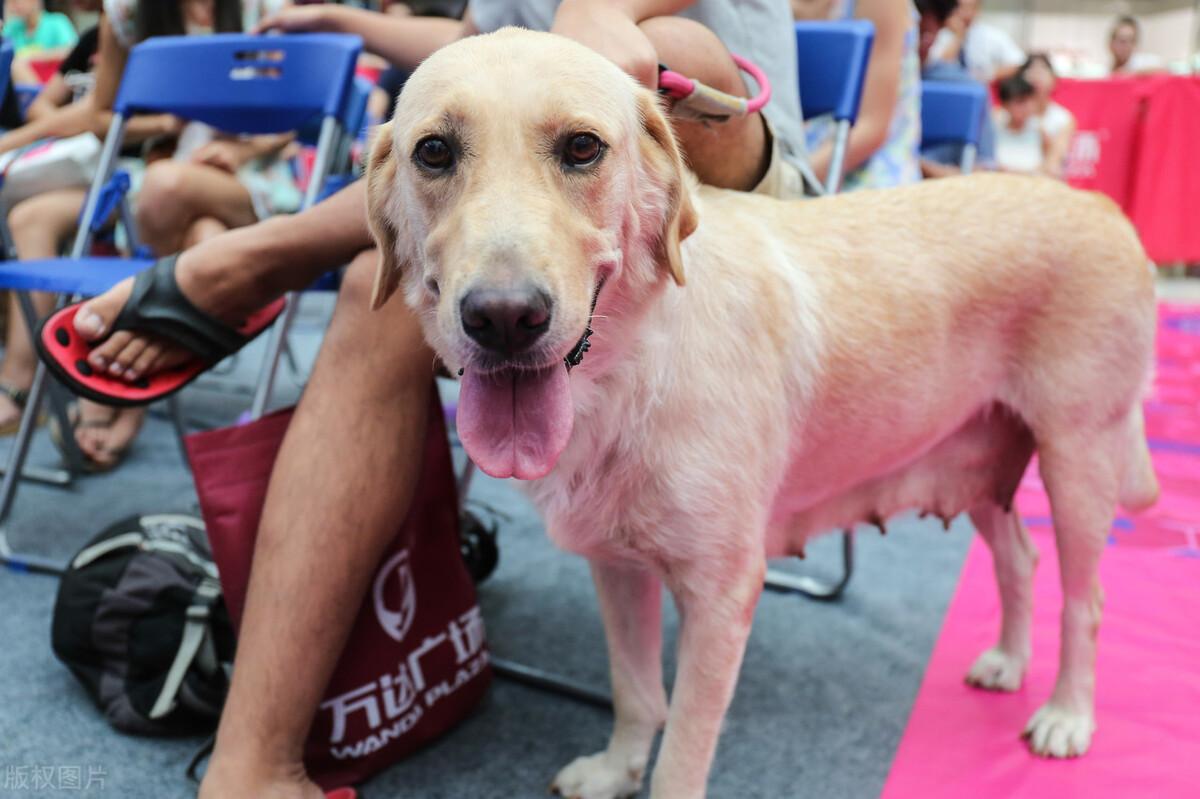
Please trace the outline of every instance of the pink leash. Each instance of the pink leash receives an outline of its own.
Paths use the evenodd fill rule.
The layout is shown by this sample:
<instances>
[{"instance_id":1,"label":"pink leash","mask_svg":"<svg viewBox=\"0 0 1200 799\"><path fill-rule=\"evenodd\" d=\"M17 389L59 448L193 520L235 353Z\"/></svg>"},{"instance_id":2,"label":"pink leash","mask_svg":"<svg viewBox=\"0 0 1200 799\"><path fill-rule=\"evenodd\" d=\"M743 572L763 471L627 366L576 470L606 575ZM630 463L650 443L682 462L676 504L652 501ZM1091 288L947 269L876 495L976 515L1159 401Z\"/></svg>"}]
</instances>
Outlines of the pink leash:
<instances>
[{"instance_id":1,"label":"pink leash","mask_svg":"<svg viewBox=\"0 0 1200 799\"><path fill-rule=\"evenodd\" d=\"M768 79L759 67L745 58L731 54L734 61L739 68L751 76L758 85L759 93L751 98L739 97L722 92L660 65L659 88L660 93L676 101L672 111L679 115L703 121L723 122L732 117L748 116L761 110L771 98L771 88Z\"/></svg>"}]
</instances>

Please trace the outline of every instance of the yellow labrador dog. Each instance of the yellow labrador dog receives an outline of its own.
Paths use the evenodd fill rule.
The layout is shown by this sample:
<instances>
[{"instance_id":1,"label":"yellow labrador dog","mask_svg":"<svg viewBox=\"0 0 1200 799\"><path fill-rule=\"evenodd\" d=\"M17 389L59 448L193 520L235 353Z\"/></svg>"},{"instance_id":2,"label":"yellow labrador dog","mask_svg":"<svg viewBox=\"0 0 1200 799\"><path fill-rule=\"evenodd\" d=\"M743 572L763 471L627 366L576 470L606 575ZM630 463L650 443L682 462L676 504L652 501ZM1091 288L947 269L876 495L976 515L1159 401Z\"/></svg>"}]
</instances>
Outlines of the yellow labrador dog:
<instances>
[{"instance_id":1,"label":"yellow labrador dog","mask_svg":"<svg viewBox=\"0 0 1200 799\"><path fill-rule=\"evenodd\" d=\"M378 307L398 289L419 315L430 344L463 377L457 424L468 454L490 475L523 478L556 544L590 559L606 629L617 720L606 750L566 765L552 785L562 795L595 799L630 796L639 790L656 733L666 731L652 782L652 797L701 797L738 672L768 558L799 553L810 535L915 508L947 517L966 510L993 551L1003 611L998 644L982 653L966 678L984 689L1017 690L1030 657L1031 576L1038 556L1011 502L1034 450L1052 502L1065 597L1059 677L1052 695L1024 730L1037 754L1064 757L1085 753L1093 733L1093 676L1101 598L1096 567L1118 502L1130 509L1146 507L1158 496L1144 437L1140 397L1151 363L1155 310L1152 277L1135 233L1111 202L1043 179L982 176L794 203L694 185L655 97L597 54L554 35L509 29L450 45L426 60L406 84L391 129L381 131L371 154L368 179L370 222L382 253L374 302ZM665 582L682 613L678 674L669 704L661 676L660 594Z\"/></svg>"}]
</instances>

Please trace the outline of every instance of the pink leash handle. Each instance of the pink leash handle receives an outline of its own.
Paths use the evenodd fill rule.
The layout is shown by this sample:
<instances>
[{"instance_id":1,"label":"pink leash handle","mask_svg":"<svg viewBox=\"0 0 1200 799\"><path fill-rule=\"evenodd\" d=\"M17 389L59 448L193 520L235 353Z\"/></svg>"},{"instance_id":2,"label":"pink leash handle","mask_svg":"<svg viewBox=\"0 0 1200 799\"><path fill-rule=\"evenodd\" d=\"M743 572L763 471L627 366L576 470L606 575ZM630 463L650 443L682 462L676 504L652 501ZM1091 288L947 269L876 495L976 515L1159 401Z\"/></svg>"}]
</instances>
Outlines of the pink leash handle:
<instances>
[{"instance_id":1,"label":"pink leash handle","mask_svg":"<svg viewBox=\"0 0 1200 799\"><path fill-rule=\"evenodd\" d=\"M760 91L753 98L744 98L722 92L664 67L660 68L659 91L675 101L674 111L688 117L711 121L723 121L735 116L747 116L761 110L771 98L771 88L768 79L759 67L745 58L731 54L736 65L754 79Z\"/></svg>"}]
</instances>

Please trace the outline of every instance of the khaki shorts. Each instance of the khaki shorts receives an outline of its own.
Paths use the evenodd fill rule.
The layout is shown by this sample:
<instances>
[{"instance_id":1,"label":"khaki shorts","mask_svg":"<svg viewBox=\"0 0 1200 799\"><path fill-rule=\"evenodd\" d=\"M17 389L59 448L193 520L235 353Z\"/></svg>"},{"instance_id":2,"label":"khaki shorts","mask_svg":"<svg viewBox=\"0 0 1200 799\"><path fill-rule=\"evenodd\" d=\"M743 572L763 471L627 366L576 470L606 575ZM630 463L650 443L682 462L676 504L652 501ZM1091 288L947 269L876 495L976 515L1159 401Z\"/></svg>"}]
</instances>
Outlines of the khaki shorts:
<instances>
[{"instance_id":1,"label":"khaki shorts","mask_svg":"<svg viewBox=\"0 0 1200 799\"><path fill-rule=\"evenodd\" d=\"M771 157L767 172L752 191L784 200L802 199L811 195L807 193L805 179L799 167L785 156L783 149L774 135L769 122L763 117L767 133L770 139Z\"/></svg>"}]
</instances>

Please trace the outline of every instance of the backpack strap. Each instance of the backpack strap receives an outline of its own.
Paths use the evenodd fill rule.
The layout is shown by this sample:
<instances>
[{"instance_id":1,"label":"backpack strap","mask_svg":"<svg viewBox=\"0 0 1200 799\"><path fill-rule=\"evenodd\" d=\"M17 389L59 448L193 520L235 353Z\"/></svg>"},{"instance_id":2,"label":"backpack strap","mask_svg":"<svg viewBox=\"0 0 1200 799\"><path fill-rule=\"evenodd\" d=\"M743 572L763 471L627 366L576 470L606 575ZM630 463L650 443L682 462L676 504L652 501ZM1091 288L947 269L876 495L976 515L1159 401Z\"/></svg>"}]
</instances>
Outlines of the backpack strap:
<instances>
[{"instance_id":1,"label":"backpack strap","mask_svg":"<svg viewBox=\"0 0 1200 799\"><path fill-rule=\"evenodd\" d=\"M212 606L220 595L220 583L210 578L204 578L197 586L192 598L192 603L188 608L181 642L158 697L148 715L152 719L161 719L173 710L177 703L178 694L189 669L208 641L208 653L213 653L209 623Z\"/></svg>"}]
</instances>

